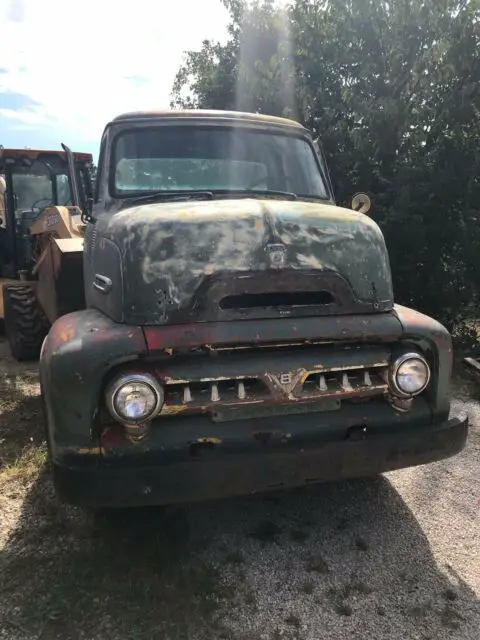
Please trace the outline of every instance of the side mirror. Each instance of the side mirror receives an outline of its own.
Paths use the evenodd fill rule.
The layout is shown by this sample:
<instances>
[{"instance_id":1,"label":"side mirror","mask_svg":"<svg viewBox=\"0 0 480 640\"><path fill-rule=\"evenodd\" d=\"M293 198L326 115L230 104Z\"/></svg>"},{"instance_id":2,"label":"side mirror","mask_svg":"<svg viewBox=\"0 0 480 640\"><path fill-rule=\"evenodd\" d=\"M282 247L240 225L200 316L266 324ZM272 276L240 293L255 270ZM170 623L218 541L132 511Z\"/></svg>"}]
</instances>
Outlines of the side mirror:
<instances>
[{"instance_id":1,"label":"side mirror","mask_svg":"<svg viewBox=\"0 0 480 640\"><path fill-rule=\"evenodd\" d=\"M6 186L4 177L0 174L0 229L6 229L6 208L7 210L6 203Z\"/></svg>"},{"instance_id":2,"label":"side mirror","mask_svg":"<svg viewBox=\"0 0 480 640\"><path fill-rule=\"evenodd\" d=\"M371 206L371 201L368 195L360 192L353 196L351 206L354 211L364 214L370 210Z\"/></svg>"}]
</instances>

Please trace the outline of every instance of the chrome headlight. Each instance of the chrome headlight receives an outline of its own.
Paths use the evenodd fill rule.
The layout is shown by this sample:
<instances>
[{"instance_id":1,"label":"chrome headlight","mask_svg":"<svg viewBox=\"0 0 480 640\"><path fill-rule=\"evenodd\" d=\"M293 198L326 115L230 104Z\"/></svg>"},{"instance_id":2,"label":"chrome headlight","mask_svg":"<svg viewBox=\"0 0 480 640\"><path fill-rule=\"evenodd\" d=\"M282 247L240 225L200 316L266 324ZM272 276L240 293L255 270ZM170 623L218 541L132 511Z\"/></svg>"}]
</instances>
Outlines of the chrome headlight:
<instances>
[{"instance_id":1,"label":"chrome headlight","mask_svg":"<svg viewBox=\"0 0 480 640\"><path fill-rule=\"evenodd\" d=\"M164 390L155 377L149 374L137 373L127 374L116 376L108 385L105 394L107 408L114 419L123 423L134 424L144 422L151 419L157 415L161 409L164 401Z\"/></svg>"},{"instance_id":2,"label":"chrome headlight","mask_svg":"<svg viewBox=\"0 0 480 640\"><path fill-rule=\"evenodd\" d=\"M392 366L390 376L390 385L394 394L403 397L410 397L418 395L427 387L430 380L430 368L426 360L419 353L406 353L395 360Z\"/></svg>"}]
</instances>

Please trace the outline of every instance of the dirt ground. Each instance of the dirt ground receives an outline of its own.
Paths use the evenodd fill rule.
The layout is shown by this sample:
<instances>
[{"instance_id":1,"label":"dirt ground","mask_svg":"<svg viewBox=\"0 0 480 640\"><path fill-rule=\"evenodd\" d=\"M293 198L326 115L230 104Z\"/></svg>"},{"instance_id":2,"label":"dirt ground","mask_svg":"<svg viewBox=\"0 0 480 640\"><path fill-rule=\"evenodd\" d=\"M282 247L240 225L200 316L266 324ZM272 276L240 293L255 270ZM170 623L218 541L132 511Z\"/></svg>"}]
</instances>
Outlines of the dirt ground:
<instances>
[{"instance_id":1,"label":"dirt ground","mask_svg":"<svg viewBox=\"0 0 480 640\"><path fill-rule=\"evenodd\" d=\"M198 640L341 640L479 639L480 624L480 387L466 384L455 389L454 411L467 410L472 426L467 448L458 456L435 464L390 473L375 479L330 484L273 494L169 509L135 509L96 515L58 504L53 494L49 479L35 367L18 366L8 358L5 343L0 341L0 640Z\"/></svg>"}]
</instances>

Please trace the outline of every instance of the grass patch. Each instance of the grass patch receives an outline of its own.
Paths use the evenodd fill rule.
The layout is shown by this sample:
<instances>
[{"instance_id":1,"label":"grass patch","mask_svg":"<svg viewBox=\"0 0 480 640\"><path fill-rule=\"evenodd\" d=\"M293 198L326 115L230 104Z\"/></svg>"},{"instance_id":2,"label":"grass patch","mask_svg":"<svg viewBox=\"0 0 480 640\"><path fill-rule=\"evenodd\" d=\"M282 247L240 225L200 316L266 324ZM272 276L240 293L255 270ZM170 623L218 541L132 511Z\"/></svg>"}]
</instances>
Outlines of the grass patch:
<instances>
[{"instance_id":1,"label":"grass patch","mask_svg":"<svg viewBox=\"0 0 480 640\"><path fill-rule=\"evenodd\" d=\"M38 380L35 376L16 376L2 375L0 381L0 487L6 483L19 482L23 484L28 484L38 475L45 462L47 456L44 435L43 417Z\"/></svg>"},{"instance_id":2,"label":"grass patch","mask_svg":"<svg viewBox=\"0 0 480 640\"><path fill-rule=\"evenodd\" d=\"M216 618L224 602L232 598L231 590L222 583L216 570L206 562L199 553L193 553L189 545L188 527L180 515L161 509L131 509L95 517L79 511L70 516L64 511L62 527L48 510L43 518L52 519L52 528L38 530L37 540L26 537L26 530L36 523L24 523L22 529L16 531L0 558L0 609L4 606L12 612L6 623L13 627L21 627L34 636L44 633L46 637L65 640L79 628L86 637L127 637L133 640L146 640L155 637L177 640L190 637L209 637L209 630L217 630ZM74 545L69 544L73 535ZM26 538L30 544L25 548Z\"/></svg>"},{"instance_id":3,"label":"grass patch","mask_svg":"<svg viewBox=\"0 0 480 640\"><path fill-rule=\"evenodd\" d=\"M109 638L126 637L132 640L203 638L218 637L221 628L217 620L224 602L233 598L232 591L198 549L194 552L190 546L188 525L181 509L125 509L96 515L60 504L54 496L45 462L47 455L44 439L44 423L38 385L35 379L3 376L0 380L0 490L7 499L22 500L22 513L0 554L0 596L1 626L13 633L56 640L78 640L79 636Z\"/></svg>"},{"instance_id":4,"label":"grass patch","mask_svg":"<svg viewBox=\"0 0 480 640\"><path fill-rule=\"evenodd\" d=\"M176 558L174 565L165 558L164 545L160 549L155 542L139 553L130 553L126 556L110 552L102 545L80 551L63 551L50 558L40 558L34 554L15 559L2 566L0 589L9 591L9 603L16 612L9 624L26 629L35 634L51 627L57 629L57 638L62 638L69 633L69 629L80 628L87 637L93 637L102 626L106 629L105 637L109 638L108 627L112 632L137 640L146 640L152 637L152 633L158 633L158 637L184 638L190 629L207 629L212 626L209 621L217 610L222 597L215 571L200 560ZM35 575L31 574L35 566Z\"/></svg>"},{"instance_id":5,"label":"grass patch","mask_svg":"<svg viewBox=\"0 0 480 640\"><path fill-rule=\"evenodd\" d=\"M19 480L26 484L38 476L41 469L47 460L47 454L46 445L36 445L33 444L25 446L18 457L12 462L6 465L0 469L0 483Z\"/></svg>"}]
</instances>

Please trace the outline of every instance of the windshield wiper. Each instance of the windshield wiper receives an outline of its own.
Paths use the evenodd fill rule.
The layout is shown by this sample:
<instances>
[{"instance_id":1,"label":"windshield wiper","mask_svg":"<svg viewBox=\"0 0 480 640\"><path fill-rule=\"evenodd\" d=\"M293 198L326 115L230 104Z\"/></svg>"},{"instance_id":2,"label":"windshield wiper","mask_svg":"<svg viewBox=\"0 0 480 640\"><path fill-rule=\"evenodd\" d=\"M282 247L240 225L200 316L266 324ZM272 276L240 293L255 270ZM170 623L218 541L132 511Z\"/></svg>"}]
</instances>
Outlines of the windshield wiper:
<instances>
[{"instance_id":1,"label":"windshield wiper","mask_svg":"<svg viewBox=\"0 0 480 640\"><path fill-rule=\"evenodd\" d=\"M208 200L214 198L214 193L211 191L175 191L166 191L154 192L144 196L140 196L132 198L126 198L121 204L120 209L141 203L158 202L166 201L170 202L190 200Z\"/></svg>"},{"instance_id":2,"label":"windshield wiper","mask_svg":"<svg viewBox=\"0 0 480 640\"><path fill-rule=\"evenodd\" d=\"M295 193L291 192L276 190L262 190L256 189L247 188L243 189L235 189L215 190L213 195L223 195L246 196L252 195L257 196L268 198L269 196L276 197L281 197L292 200L297 200L297 196Z\"/></svg>"},{"instance_id":3,"label":"windshield wiper","mask_svg":"<svg viewBox=\"0 0 480 640\"><path fill-rule=\"evenodd\" d=\"M216 197L226 197L230 196L237 197L243 197L256 196L264 198L273 197L279 197L291 200L298 200L296 193L277 190L236 189L216 189L211 191L167 191L155 192L147 195L124 199L119 209L121 209L143 203L168 202L195 200L210 200Z\"/></svg>"}]
</instances>

